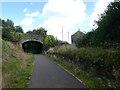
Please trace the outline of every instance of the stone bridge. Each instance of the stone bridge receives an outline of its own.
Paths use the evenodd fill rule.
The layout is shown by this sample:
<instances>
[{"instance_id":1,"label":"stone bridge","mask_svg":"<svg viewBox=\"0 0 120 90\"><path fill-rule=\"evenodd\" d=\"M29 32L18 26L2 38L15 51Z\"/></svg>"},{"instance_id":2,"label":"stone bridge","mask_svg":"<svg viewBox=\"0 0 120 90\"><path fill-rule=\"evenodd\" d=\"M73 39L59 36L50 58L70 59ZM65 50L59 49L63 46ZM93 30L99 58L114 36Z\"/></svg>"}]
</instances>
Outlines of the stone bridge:
<instances>
[{"instance_id":1,"label":"stone bridge","mask_svg":"<svg viewBox=\"0 0 120 90\"><path fill-rule=\"evenodd\" d=\"M22 48L25 52L37 53L41 53L42 51L44 41L44 37L42 35L34 34L25 34L22 38L20 44Z\"/></svg>"}]
</instances>

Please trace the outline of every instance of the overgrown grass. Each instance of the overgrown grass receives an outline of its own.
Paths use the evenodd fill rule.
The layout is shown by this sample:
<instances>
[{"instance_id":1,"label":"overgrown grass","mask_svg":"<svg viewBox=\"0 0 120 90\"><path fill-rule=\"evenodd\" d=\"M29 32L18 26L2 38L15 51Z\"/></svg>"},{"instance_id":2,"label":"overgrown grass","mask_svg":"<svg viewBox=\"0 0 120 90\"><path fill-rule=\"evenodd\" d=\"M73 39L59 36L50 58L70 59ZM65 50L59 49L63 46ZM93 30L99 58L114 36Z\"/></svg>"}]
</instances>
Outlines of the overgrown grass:
<instances>
[{"instance_id":1,"label":"overgrown grass","mask_svg":"<svg viewBox=\"0 0 120 90\"><path fill-rule=\"evenodd\" d=\"M106 87L104 82L99 78L98 77L94 77L90 75L86 72L82 70L78 70L77 68L78 68L76 64L68 62L64 60L59 59L48 55L46 56L49 58L57 64L59 65L64 69L65 69L71 73L81 81L86 87L91 88L105 88Z\"/></svg>"},{"instance_id":2,"label":"overgrown grass","mask_svg":"<svg viewBox=\"0 0 120 90\"><path fill-rule=\"evenodd\" d=\"M75 71L79 74L81 74L77 77L84 76L88 75L89 78L87 79L83 80L85 79L81 78L87 85L88 86L92 88L105 87L117 88L120 87L120 51L118 50L109 49L95 48L79 48L79 49L74 47L68 46L59 46L61 47L56 47L48 50L47 53L49 55L57 58L61 60L55 60L63 63L66 69L67 68L71 70L72 68L69 67L69 65L73 65L72 67L74 68L72 72L75 74L74 71ZM89 81L88 79L90 78L91 80ZM67 66L66 63L69 63Z\"/></svg>"},{"instance_id":3,"label":"overgrown grass","mask_svg":"<svg viewBox=\"0 0 120 90\"><path fill-rule=\"evenodd\" d=\"M22 51L18 46L11 43L12 42L4 41L3 39L2 44L2 87L5 88L26 88L28 84L29 78L32 72L32 68L34 63L34 56L31 54L27 54Z\"/></svg>"}]
</instances>

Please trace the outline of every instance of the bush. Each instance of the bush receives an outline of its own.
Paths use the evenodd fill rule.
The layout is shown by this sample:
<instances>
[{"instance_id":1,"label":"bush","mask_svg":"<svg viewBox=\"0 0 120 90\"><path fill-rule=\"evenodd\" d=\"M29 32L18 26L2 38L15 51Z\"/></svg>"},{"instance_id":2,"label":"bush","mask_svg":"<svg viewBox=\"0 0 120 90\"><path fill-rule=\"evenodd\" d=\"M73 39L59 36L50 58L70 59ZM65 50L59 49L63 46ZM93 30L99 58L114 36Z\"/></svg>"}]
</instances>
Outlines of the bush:
<instances>
[{"instance_id":1,"label":"bush","mask_svg":"<svg viewBox=\"0 0 120 90\"><path fill-rule=\"evenodd\" d=\"M95 25L98 27L96 28L90 32L88 32L85 36L81 38L81 37L78 38L75 43L78 48L81 47L95 47L110 48L119 49L120 51L120 16L119 18L120 14L120 1L116 2L111 2L108 6L106 10L105 10L103 14L99 15L100 16L98 20L99 21L95 21Z\"/></svg>"},{"instance_id":2,"label":"bush","mask_svg":"<svg viewBox=\"0 0 120 90\"><path fill-rule=\"evenodd\" d=\"M49 53L53 53L49 55L56 55L56 57L63 59L61 60L66 60L74 63L78 63L78 67L81 66L83 66L83 69L87 72L92 74L93 75L100 77L107 83L108 80L110 80L110 83L116 83L111 87L118 87L120 84L120 80L119 82L120 78L120 51L116 50L109 49L95 48L81 48L77 49L77 48L70 47L70 45L69 45L67 46L56 47L52 49L52 52L49 50L47 51L48 55Z\"/></svg>"},{"instance_id":3,"label":"bush","mask_svg":"<svg viewBox=\"0 0 120 90\"><path fill-rule=\"evenodd\" d=\"M2 39L5 40L10 41L16 43L18 43L20 41L21 35L23 32L23 31L22 27L18 26L14 26L14 25L13 21L12 21L8 19L6 20L8 21L2 20L0 18L0 23L2 23Z\"/></svg>"}]
</instances>

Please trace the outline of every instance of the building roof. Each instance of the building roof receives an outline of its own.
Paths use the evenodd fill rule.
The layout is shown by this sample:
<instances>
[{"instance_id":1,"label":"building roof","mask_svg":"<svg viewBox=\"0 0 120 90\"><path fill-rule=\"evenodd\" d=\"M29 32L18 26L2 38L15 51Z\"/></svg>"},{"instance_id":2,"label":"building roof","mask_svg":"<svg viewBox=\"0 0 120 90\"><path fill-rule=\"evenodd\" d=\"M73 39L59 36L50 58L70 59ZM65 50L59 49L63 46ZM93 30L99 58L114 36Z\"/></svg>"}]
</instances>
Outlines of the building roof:
<instances>
[{"instance_id":1,"label":"building roof","mask_svg":"<svg viewBox=\"0 0 120 90\"><path fill-rule=\"evenodd\" d=\"M84 33L80 31L80 29L72 35L70 36L74 36L79 33L80 34L84 34Z\"/></svg>"}]
</instances>

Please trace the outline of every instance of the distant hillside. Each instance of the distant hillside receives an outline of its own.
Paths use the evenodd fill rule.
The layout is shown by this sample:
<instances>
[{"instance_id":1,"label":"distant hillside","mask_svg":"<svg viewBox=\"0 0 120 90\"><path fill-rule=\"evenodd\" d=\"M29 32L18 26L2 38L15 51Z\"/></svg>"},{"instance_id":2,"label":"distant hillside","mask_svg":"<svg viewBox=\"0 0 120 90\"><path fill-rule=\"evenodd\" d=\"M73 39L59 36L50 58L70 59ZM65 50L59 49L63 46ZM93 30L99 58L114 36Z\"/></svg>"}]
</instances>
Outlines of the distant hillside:
<instances>
[{"instance_id":1,"label":"distant hillside","mask_svg":"<svg viewBox=\"0 0 120 90\"><path fill-rule=\"evenodd\" d=\"M2 83L2 87L5 88L11 88L9 87L16 88L23 88L27 87L28 79L31 73L34 60L34 59L33 55L24 53L19 47L18 49L18 46L11 43L12 42L4 41L3 39L2 44L2 80L3 78Z\"/></svg>"}]
</instances>

